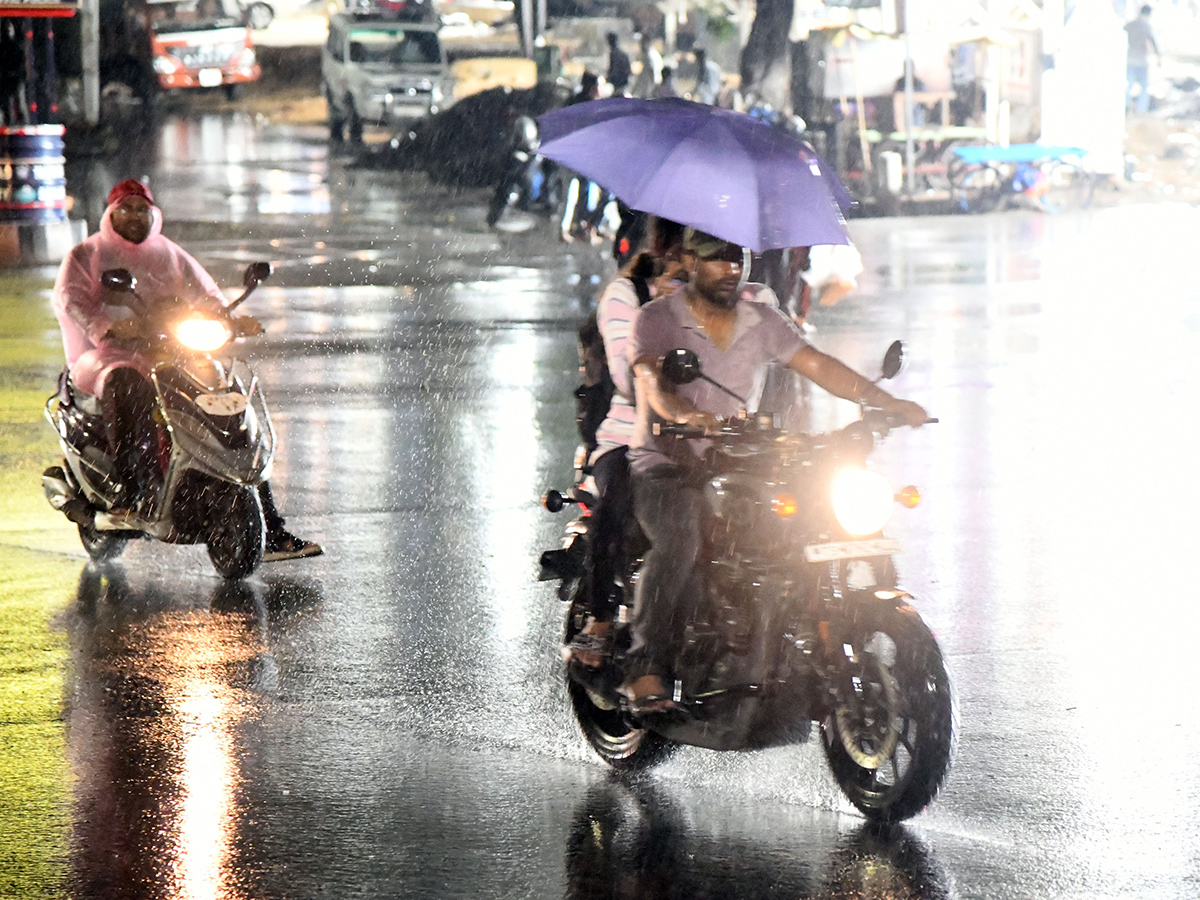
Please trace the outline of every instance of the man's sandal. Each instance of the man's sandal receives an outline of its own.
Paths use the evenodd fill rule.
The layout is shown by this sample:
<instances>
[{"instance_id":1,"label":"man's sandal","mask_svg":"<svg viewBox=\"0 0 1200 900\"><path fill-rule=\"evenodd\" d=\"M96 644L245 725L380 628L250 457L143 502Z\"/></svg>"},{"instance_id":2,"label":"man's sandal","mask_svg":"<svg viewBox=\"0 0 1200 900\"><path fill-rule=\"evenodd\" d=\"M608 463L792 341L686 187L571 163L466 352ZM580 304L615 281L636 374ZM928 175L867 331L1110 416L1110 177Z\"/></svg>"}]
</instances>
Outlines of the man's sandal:
<instances>
[{"instance_id":1,"label":"man's sandal","mask_svg":"<svg viewBox=\"0 0 1200 900\"><path fill-rule=\"evenodd\" d=\"M622 686L618 691L627 699L629 712L635 716L659 715L682 712L683 708L667 691L662 679L657 676L646 675ZM636 690L637 686L647 687L646 682L651 679L657 683L645 693L641 693Z\"/></svg>"},{"instance_id":2,"label":"man's sandal","mask_svg":"<svg viewBox=\"0 0 1200 900\"><path fill-rule=\"evenodd\" d=\"M567 661L575 661L587 669L601 669L611 657L611 623L592 621L584 629L576 635L563 647L564 657Z\"/></svg>"}]
</instances>

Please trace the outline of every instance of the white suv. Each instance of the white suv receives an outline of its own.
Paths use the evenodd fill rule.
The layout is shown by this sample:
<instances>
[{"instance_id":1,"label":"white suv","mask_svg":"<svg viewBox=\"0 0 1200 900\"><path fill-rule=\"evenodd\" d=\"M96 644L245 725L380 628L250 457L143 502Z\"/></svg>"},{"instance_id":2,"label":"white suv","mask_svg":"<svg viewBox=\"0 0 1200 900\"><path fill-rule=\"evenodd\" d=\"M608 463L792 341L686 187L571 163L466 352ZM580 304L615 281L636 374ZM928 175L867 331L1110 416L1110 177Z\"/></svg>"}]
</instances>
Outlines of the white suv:
<instances>
[{"instance_id":1,"label":"white suv","mask_svg":"<svg viewBox=\"0 0 1200 900\"><path fill-rule=\"evenodd\" d=\"M381 126L396 130L410 122L443 109L453 101L453 78L438 34L439 26L433 23L405 21L393 17L339 13L330 17L329 36L322 54L323 89L328 106L331 137L340 142L346 129L351 142L360 142L366 125Z\"/></svg>"}]
</instances>

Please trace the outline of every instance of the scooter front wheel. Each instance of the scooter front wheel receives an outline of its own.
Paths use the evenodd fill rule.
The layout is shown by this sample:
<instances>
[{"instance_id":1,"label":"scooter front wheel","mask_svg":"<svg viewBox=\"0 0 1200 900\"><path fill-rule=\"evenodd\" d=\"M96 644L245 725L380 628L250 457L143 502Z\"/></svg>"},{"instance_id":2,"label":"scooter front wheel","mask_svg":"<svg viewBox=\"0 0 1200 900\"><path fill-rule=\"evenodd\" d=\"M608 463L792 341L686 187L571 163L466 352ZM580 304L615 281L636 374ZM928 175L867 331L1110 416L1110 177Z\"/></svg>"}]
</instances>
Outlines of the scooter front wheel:
<instances>
[{"instance_id":1,"label":"scooter front wheel","mask_svg":"<svg viewBox=\"0 0 1200 900\"><path fill-rule=\"evenodd\" d=\"M207 548L211 561L220 575L228 579L240 579L248 576L261 564L265 550L265 523L260 499L256 488L236 485L225 485L219 491L214 488L207 514Z\"/></svg>"}]
</instances>

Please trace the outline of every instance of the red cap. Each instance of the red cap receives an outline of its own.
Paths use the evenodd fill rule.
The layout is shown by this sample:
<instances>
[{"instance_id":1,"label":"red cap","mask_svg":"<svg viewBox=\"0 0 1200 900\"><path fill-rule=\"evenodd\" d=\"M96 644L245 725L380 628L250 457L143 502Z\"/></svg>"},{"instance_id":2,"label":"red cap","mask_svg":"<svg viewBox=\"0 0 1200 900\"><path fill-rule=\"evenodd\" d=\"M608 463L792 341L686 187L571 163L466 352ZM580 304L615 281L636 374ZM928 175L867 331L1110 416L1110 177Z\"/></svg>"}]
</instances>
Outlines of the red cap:
<instances>
[{"instance_id":1,"label":"red cap","mask_svg":"<svg viewBox=\"0 0 1200 900\"><path fill-rule=\"evenodd\" d=\"M133 179L127 179L115 185L110 192L107 199L108 206L117 203L131 195L141 196L153 205L154 199L149 189L143 182Z\"/></svg>"}]
</instances>

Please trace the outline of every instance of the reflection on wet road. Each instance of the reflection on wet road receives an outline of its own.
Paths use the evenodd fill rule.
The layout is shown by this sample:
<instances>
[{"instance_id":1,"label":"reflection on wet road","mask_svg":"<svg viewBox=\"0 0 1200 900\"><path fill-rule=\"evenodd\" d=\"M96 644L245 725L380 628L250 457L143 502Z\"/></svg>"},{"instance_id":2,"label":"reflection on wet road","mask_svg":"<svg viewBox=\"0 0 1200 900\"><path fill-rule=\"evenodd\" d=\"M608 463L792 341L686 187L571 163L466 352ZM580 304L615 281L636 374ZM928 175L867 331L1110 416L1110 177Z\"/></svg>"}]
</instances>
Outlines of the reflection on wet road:
<instances>
[{"instance_id":1,"label":"reflection on wet road","mask_svg":"<svg viewBox=\"0 0 1200 900\"><path fill-rule=\"evenodd\" d=\"M640 784L614 782L589 753L570 719L555 653L563 612L550 591L534 582L538 552L555 544L562 523L535 505L545 487L566 485L574 447L575 330L584 301L611 266L597 250L554 244L547 229L500 236L485 229L481 195L449 195L414 176L364 170L329 155L319 132L274 131L234 117L170 121L142 156L90 171L98 191L119 176L149 172L172 234L228 285L250 259L273 259L278 275L247 304L269 331L252 352L281 437L274 483L290 527L325 544L326 557L270 567L242 587L220 586L200 549L135 545L118 570L84 572L66 624L74 651L67 719L77 790L72 888L78 897L877 897L1194 896L1199 863L1198 789L1182 773L1200 731L1186 694L1193 664L1185 641L1200 616L1185 592L1200 499L1190 457L1200 435L1186 399L1196 395L1197 288L1183 277L1198 216L1188 207L1127 208L1062 219L1028 215L853 222L867 266L859 290L835 308L815 311L817 345L868 372L892 337L907 341L911 363L895 386L942 418L939 426L892 435L876 460L896 484L920 484L926 503L896 516L889 531L904 542L901 574L945 648L959 695L960 752L943 797L904 831L874 833L839 798L817 746L733 756L686 749ZM814 426L833 427L854 411L813 391Z\"/></svg>"}]
</instances>

